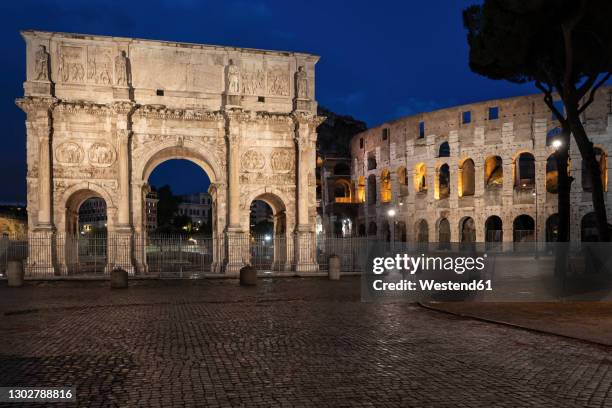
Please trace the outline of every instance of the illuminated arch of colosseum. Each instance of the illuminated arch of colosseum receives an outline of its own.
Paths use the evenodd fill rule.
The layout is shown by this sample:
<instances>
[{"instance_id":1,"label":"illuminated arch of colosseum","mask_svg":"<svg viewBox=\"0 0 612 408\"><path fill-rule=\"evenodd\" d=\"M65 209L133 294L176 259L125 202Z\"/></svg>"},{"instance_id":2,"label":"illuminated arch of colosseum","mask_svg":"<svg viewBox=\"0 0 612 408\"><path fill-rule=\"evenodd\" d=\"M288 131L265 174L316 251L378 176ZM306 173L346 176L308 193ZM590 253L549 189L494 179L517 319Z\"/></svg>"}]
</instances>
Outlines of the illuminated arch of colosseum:
<instances>
[{"instance_id":1,"label":"illuminated arch of colosseum","mask_svg":"<svg viewBox=\"0 0 612 408\"><path fill-rule=\"evenodd\" d=\"M404 117L367 130L355 136L351 144L353 182L366 190L359 193L370 199L361 204L355 224L358 230L381 239L387 239L386 226L394 223L406 226L405 239L411 242L430 241L460 242L473 239L477 241L554 241L558 223L557 208L557 170L551 143L559 132L559 125L543 102L540 94L488 101ZM572 207L570 227L571 240L591 240L594 230L589 178L577 149L572 140L568 168L573 180L571 198ZM608 190L609 170L606 157L612 148L612 88L604 88L599 92L595 101L582 118L595 147L608 204L612 199ZM394 214L394 220L389 220L389 214Z\"/></svg>"}]
</instances>

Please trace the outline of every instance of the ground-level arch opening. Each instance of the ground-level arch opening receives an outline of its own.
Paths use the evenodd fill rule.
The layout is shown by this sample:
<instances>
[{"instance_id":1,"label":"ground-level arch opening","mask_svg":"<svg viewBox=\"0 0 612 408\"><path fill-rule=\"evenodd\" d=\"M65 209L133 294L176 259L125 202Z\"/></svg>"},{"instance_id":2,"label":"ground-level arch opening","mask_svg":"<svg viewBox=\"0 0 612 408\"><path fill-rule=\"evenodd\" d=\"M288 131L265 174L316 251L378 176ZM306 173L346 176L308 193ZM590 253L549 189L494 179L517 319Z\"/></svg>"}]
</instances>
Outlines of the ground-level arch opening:
<instances>
[{"instance_id":1,"label":"ground-level arch opening","mask_svg":"<svg viewBox=\"0 0 612 408\"><path fill-rule=\"evenodd\" d=\"M218 257L217 250L219 244L216 217L215 197L210 193L211 180L214 176L210 174L211 168L200 159L176 158L163 152L160 156L155 156L144 170L148 176L141 192L142 201L140 220L144 238L142 243L137 241L135 251L137 255L143 257L147 270L154 273L167 274L170 278L175 274L182 276L211 271Z\"/></svg>"},{"instance_id":2,"label":"ground-level arch opening","mask_svg":"<svg viewBox=\"0 0 612 408\"><path fill-rule=\"evenodd\" d=\"M558 212L549 216L546 221L546 242L558 242L559 217Z\"/></svg>"},{"instance_id":3,"label":"ground-level arch opening","mask_svg":"<svg viewBox=\"0 0 612 408\"><path fill-rule=\"evenodd\" d=\"M460 222L460 243L472 243L476 242L476 231L475 222L473 218L469 217L464 217Z\"/></svg>"},{"instance_id":4,"label":"ground-level arch opening","mask_svg":"<svg viewBox=\"0 0 612 408\"><path fill-rule=\"evenodd\" d=\"M488 217L485 223L485 242L503 242L503 225L502 220L499 216L493 215Z\"/></svg>"},{"instance_id":5,"label":"ground-level arch opening","mask_svg":"<svg viewBox=\"0 0 612 408\"><path fill-rule=\"evenodd\" d=\"M451 232L450 223L447 218L440 218L438 225L438 240L441 249L450 249L451 236Z\"/></svg>"},{"instance_id":6,"label":"ground-level arch opening","mask_svg":"<svg viewBox=\"0 0 612 408\"><path fill-rule=\"evenodd\" d=\"M426 220L424 219L420 219L422 220L417 221L415 225L415 230L416 242L421 243L425 243L429 242L428 224Z\"/></svg>"},{"instance_id":7,"label":"ground-level arch opening","mask_svg":"<svg viewBox=\"0 0 612 408\"><path fill-rule=\"evenodd\" d=\"M535 223L533 218L528 215L524 214L516 217L513 222L513 242L530 242L535 241Z\"/></svg>"},{"instance_id":8,"label":"ground-level arch opening","mask_svg":"<svg viewBox=\"0 0 612 408\"><path fill-rule=\"evenodd\" d=\"M64 246L63 251L60 251L60 266L68 274L82 273L87 274L100 274L105 272L109 265L109 241L108 226L109 220L107 208L107 202L98 192L88 189L83 189L73 193L66 201L65 229L66 233L58 238L59 244Z\"/></svg>"},{"instance_id":9,"label":"ground-level arch opening","mask_svg":"<svg viewBox=\"0 0 612 408\"><path fill-rule=\"evenodd\" d=\"M249 249L250 264L259 270L283 270L290 268L289 261L287 239L287 222L286 207L284 201L277 195L273 193L267 192L255 196L251 201L250 206L249 223L250 227L249 242L250 251Z\"/></svg>"},{"instance_id":10,"label":"ground-level arch opening","mask_svg":"<svg viewBox=\"0 0 612 408\"><path fill-rule=\"evenodd\" d=\"M595 212L589 212L582 217L581 222L581 242L599 242L599 236L597 228L597 221Z\"/></svg>"}]
</instances>

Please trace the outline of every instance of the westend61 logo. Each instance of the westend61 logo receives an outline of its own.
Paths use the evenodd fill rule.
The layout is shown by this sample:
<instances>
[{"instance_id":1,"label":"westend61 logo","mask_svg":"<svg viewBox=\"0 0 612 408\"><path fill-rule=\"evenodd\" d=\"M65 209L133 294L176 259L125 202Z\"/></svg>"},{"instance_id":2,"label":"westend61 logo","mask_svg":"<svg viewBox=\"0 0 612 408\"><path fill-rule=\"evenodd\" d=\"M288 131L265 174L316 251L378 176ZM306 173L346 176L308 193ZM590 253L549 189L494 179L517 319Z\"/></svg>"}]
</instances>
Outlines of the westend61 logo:
<instances>
[{"instance_id":1,"label":"westend61 logo","mask_svg":"<svg viewBox=\"0 0 612 408\"><path fill-rule=\"evenodd\" d=\"M427 256L423 253L419 256L411 256L407 254L397 254L391 257L376 257L372 259L372 272L376 275L386 274L390 276L385 279L376 279L372 281L372 288L376 291L475 291L492 291L491 280L471 279L472 275L478 275L485 270L487 254L480 256L459 256L455 257L447 256ZM402 275L408 274L413 278L418 273L429 273L427 279L407 279L393 280L391 276L398 273ZM460 281L456 280L461 277Z\"/></svg>"}]
</instances>

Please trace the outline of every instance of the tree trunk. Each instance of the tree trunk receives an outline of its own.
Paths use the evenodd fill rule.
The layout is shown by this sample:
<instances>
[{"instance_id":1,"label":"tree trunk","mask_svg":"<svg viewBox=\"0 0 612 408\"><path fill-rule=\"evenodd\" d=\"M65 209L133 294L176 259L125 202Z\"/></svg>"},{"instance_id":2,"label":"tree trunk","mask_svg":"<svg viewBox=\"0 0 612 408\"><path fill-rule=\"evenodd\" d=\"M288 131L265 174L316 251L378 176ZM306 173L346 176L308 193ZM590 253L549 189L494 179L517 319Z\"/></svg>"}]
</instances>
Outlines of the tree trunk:
<instances>
[{"instance_id":1,"label":"tree trunk","mask_svg":"<svg viewBox=\"0 0 612 408\"><path fill-rule=\"evenodd\" d=\"M577 108L577 104L569 104L565 103L567 112L567 116L570 127L576 141L581 154L582 159L586 164L589 169L592 187L592 198L593 208L596 216L598 235L601 242L610 242L610 234L608 226L606 208L602 180L600 172L599 164L596 160L593 143L589 140L578 114Z\"/></svg>"},{"instance_id":2,"label":"tree trunk","mask_svg":"<svg viewBox=\"0 0 612 408\"><path fill-rule=\"evenodd\" d=\"M557 242L568 242L570 237L570 232L569 228L570 224L570 202L571 180L568 174L568 157L569 137L566 137L567 133L564 132L562 145L558 150L555 155L558 177L557 193L558 195L558 221L559 219Z\"/></svg>"}]
</instances>

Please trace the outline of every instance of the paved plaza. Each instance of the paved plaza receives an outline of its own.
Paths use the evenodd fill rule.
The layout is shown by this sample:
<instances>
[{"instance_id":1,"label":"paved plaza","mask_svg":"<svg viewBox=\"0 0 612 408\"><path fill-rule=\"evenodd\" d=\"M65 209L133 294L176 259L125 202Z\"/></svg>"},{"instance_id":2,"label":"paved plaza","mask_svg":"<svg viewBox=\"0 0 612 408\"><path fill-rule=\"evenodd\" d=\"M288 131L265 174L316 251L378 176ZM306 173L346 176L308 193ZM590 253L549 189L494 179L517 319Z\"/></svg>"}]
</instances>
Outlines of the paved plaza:
<instances>
[{"instance_id":1,"label":"paved plaza","mask_svg":"<svg viewBox=\"0 0 612 408\"><path fill-rule=\"evenodd\" d=\"M75 386L80 406L210 406L279 406L526 407L612 407L612 349L584 342L452 316L405 303L361 303L359 294L360 278L345 278L341 281L296 279L261 279L258 288L240 288L235 280L173 281L136 281L128 290L109 290L107 282L49 282L17 289L0 286L0 386Z\"/></svg>"}]
</instances>

